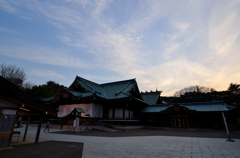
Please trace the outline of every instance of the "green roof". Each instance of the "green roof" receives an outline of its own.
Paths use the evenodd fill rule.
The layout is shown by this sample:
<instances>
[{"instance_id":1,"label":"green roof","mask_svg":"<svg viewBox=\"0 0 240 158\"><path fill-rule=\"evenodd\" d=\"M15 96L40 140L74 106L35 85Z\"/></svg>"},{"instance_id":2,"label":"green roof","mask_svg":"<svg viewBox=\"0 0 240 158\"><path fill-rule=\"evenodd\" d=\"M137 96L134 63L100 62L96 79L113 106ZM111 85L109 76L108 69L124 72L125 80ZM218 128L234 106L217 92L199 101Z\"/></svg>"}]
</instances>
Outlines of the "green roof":
<instances>
[{"instance_id":1,"label":"green roof","mask_svg":"<svg viewBox=\"0 0 240 158\"><path fill-rule=\"evenodd\" d=\"M85 113L85 111L81 108L74 108L76 111L81 113Z\"/></svg>"},{"instance_id":2,"label":"green roof","mask_svg":"<svg viewBox=\"0 0 240 158\"><path fill-rule=\"evenodd\" d=\"M74 81L70 86L69 88L66 88L62 91L58 93L55 97L49 98L45 98L42 100L46 102L54 100L58 96L64 93L69 93L74 97L78 98L97 97L108 100L115 99L122 99L131 98L137 100L137 101L146 104L150 104L143 100L138 89L137 83L135 79L126 80L108 83L103 84L99 84L77 76ZM135 88L135 92L130 92Z\"/></svg>"},{"instance_id":3,"label":"green roof","mask_svg":"<svg viewBox=\"0 0 240 158\"><path fill-rule=\"evenodd\" d=\"M237 108L232 106L231 106L223 102L219 101L220 102L205 102L187 103L181 103L177 104L181 107L184 107L188 109L193 111L204 112L222 112L231 110ZM142 112L147 113L152 113L165 111L168 107L169 108L173 107L173 104L161 104L157 105L153 105L147 106L142 110Z\"/></svg>"},{"instance_id":4,"label":"green roof","mask_svg":"<svg viewBox=\"0 0 240 158\"><path fill-rule=\"evenodd\" d=\"M74 95L74 96L85 97L96 95L97 96L106 99L116 99L129 97L131 94L129 93L133 88L137 84L135 79L126 80L102 84L98 84L93 82L77 76L74 82L73 83L75 82L80 83L78 84L89 92L78 92L78 91L73 89L73 84L69 87L68 91ZM139 96L140 98L142 97L140 96Z\"/></svg>"},{"instance_id":5,"label":"green roof","mask_svg":"<svg viewBox=\"0 0 240 158\"><path fill-rule=\"evenodd\" d=\"M141 93L141 95L144 101L154 105L155 104L157 103L157 100L161 93L160 91L155 91L157 92L151 92Z\"/></svg>"},{"instance_id":6,"label":"green roof","mask_svg":"<svg viewBox=\"0 0 240 158\"><path fill-rule=\"evenodd\" d=\"M193 110L201 112L214 111L228 111L236 108L234 107L229 105L223 102L206 102L204 103L179 103L179 105L180 105L189 109L189 110Z\"/></svg>"}]
</instances>

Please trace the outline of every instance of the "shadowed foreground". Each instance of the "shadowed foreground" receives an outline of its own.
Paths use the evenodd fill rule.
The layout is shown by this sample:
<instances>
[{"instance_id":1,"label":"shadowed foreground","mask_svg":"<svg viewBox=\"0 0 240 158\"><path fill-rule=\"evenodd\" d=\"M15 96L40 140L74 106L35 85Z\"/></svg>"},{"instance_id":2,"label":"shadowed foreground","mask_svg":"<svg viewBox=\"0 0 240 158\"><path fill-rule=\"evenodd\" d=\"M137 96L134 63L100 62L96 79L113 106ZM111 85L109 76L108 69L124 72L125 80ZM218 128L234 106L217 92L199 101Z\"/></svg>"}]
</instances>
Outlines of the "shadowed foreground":
<instances>
[{"instance_id":1,"label":"shadowed foreground","mask_svg":"<svg viewBox=\"0 0 240 158\"><path fill-rule=\"evenodd\" d=\"M226 138L227 140L227 135L225 130L218 130L198 129L200 130L194 129L178 129L170 128L166 130L152 127L147 127L149 128L134 130L123 131L115 132L108 132L96 130L92 129L94 130L80 132L76 132L73 134L71 130L67 131L63 131L55 132L52 133L65 134L77 135L86 136L90 136L109 137L123 137L142 136L172 136L191 137L210 138ZM231 130L230 133L232 139L240 139L240 130Z\"/></svg>"},{"instance_id":2,"label":"shadowed foreground","mask_svg":"<svg viewBox=\"0 0 240 158\"><path fill-rule=\"evenodd\" d=\"M10 148L5 150L0 150L0 157L5 158L50 158L48 157L55 158L70 158L68 157L75 158L82 158L83 144L83 143L64 142L60 141L48 141L44 142L40 142L37 144L26 144L11 146L14 148Z\"/></svg>"}]
</instances>

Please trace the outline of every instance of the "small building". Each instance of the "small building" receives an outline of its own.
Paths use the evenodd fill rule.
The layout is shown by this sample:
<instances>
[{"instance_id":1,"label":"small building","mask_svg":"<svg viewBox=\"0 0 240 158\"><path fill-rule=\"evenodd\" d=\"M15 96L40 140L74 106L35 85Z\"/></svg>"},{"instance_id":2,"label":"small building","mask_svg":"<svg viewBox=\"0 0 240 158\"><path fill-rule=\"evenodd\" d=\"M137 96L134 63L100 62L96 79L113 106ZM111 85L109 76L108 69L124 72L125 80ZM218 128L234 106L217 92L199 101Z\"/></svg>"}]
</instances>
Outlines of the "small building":
<instances>
[{"instance_id":1,"label":"small building","mask_svg":"<svg viewBox=\"0 0 240 158\"><path fill-rule=\"evenodd\" d=\"M226 114L229 115L231 111L236 110L236 107L231 106L221 101L214 101L212 102L197 102L183 103L165 104L147 105L142 111L142 119L145 123L153 126L166 127L192 128L211 128L218 129L223 128L223 124L224 124L222 116L222 112L228 113ZM237 124L237 122L234 123Z\"/></svg>"},{"instance_id":2,"label":"small building","mask_svg":"<svg viewBox=\"0 0 240 158\"><path fill-rule=\"evenodd\" d=\"M46 112L53 114L57 114L57 110L47 107L46 106L42 104L34 103L21 97L22 90L18 87L7 80L0 76L0 148L4 148L9 146L11 141L12 136L14 133L14 129L16 120L19 114L20 115L28 115L28 119L23 139L23 141L25 141L27 133L29 123L31 115L40 115L39 124L35 141L36 144L38 141L41 127L41 123L42 119Z\"/></svg>"}]
</instances>

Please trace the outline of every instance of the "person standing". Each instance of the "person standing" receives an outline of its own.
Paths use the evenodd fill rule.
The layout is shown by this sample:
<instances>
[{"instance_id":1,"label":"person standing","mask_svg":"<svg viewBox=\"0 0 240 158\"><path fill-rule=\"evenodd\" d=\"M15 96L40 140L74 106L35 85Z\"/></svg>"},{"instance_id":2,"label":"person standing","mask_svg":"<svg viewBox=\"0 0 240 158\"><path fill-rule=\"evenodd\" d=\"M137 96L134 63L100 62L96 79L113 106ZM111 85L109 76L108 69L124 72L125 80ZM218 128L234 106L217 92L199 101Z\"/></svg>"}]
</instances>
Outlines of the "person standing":
<instances>
[{"instance_id":1,"label":"person standing","mask_svg":"<svg viewBox=\"0 0 240 158\"><path fill-rule=\"evenodd\" d=\"M47 129L49 133L49 125L50 123L48 121L44 130L44 133L46 129Z\"/></svg>"},{"instance_id":2,"label":"person standing","mask_svg":"<svg viewBox=\"0 0 240 158\"><path fill-rule=\"evenodd\" d=\"M18 129L21 125L22 117L20 116L17 123L17 127Z\"/></svg>"}]
</instances>

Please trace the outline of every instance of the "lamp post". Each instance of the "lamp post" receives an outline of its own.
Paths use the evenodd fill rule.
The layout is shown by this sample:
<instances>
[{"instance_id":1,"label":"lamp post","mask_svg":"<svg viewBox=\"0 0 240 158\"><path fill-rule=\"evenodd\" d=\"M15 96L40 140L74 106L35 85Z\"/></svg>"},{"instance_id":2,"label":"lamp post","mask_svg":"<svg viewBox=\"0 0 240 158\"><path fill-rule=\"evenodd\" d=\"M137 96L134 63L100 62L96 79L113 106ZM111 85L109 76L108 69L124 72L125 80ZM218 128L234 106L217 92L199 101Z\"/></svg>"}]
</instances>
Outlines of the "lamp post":
<instances>
[{"instance_id":1,"label":"lamp post","mask_svg":"<svg viewBox=\"0 0 240 158\"><path fill-rule=\"evenodd\" d=\"M226 141L234 142L236 140L232 140L230 136L228 128L226 119L223 111L222 114L225 126L228 137L228 140Z\"/></svg>"}]
</instances>

